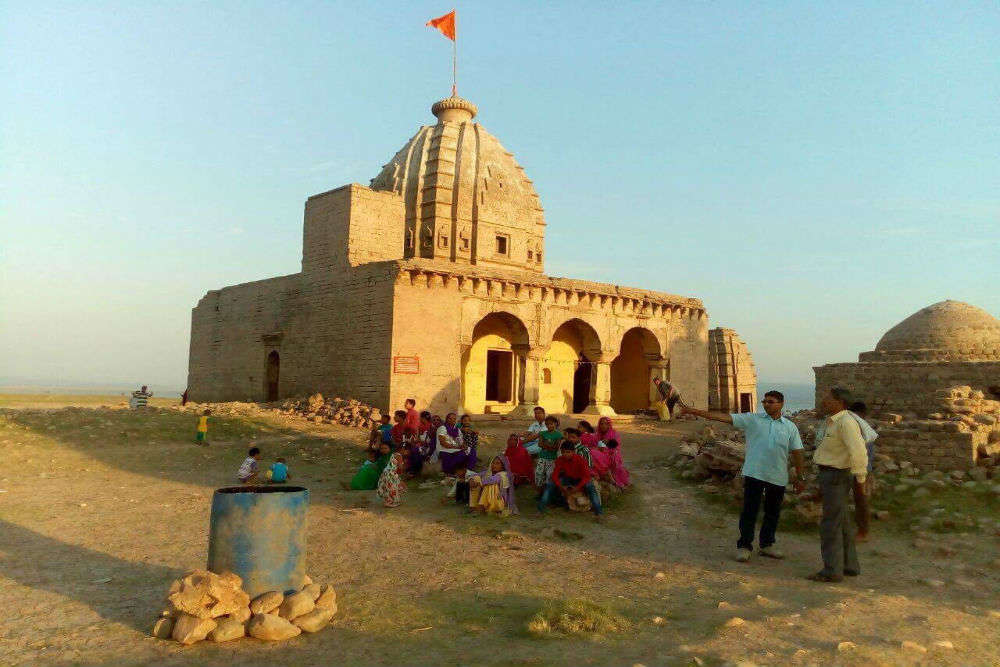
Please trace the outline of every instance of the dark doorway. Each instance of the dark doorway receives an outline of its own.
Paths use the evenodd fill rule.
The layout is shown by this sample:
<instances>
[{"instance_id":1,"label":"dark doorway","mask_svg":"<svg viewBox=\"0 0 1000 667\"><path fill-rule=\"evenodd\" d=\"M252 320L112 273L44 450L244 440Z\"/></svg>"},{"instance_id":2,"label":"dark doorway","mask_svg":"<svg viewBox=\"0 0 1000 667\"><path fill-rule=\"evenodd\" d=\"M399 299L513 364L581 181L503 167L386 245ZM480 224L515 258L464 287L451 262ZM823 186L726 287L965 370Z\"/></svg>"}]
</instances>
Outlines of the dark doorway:
<instances>
[{"instance_id":1,"label":"dark doorway","mask_svg":"<svg viewBox=\"0 0 1000 667\"><path fill-rule=\"evenodd\" d=\"M513 352L501 350L487 350L486 377L486 400L504 403L510 403L512 397L513 381Z\"/></svg>"},{"instance_id":2,"label":"dark doorway","mask_svg":"<svg viewBox=\"0 0 1000 667\"><path fill-rule=\"evenodd\" d=\"M573 384L573 413L582 413L589 404L592 379L592 365L582 353L574 373Z\"/></svg>"},{"instance_id":3,"label":"dark doorway","mask_svg":"<svg viewBox=\"0 0 1000 667\"><path fill-rule=\"evenodd\" d=\"M752 395L749 393L740 393L740 402L739 413L748 413L753 411L752 400Z\"/></svg>"},{"instance_id":4,"label":"dark doorway","mask_svg":"<svg viewBox=\"0 0 1000 667\"><path fill-rule=\"evenodd\" d=\"M279 400L279 380L280 360L278 351L271 351L268 355L265 375L266 395L267 402Z\"/></svg>"}]
</instances>

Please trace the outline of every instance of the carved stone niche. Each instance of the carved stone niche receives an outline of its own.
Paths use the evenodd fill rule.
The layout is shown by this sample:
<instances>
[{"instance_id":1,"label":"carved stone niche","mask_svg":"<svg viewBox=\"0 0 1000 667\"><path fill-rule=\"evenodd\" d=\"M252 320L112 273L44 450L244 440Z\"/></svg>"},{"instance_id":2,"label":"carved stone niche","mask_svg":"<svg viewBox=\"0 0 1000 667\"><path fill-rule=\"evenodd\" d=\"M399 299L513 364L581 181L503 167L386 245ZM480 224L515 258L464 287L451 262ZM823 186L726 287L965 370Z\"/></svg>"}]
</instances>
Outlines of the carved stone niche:
<instances>
[{"instance_id":1,"label":"carved stone niche","mask_svg":"<svg viewBox=\"0 0 1000 667\"><path fill-rule=\"evenodd\" d=\"M279 346L283 338L283 332L271 332L273 333L262 334L262 342L267 346Z\"/></svg>"}]
</instances>

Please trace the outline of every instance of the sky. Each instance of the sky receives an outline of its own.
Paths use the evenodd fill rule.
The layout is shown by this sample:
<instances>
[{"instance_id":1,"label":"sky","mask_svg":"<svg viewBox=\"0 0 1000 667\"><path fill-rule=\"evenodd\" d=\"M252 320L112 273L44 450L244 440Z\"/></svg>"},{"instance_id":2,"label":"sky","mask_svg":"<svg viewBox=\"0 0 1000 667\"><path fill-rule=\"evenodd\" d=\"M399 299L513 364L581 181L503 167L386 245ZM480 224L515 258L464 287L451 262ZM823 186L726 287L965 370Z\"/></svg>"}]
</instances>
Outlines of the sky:
<instances>
[{"instance_id":1,"label":"sky","mask_svg":"<svg viewBox=\"0 0 1000 667\"><path fill-rule=\"evenodd\" d=\"M433 123L428 106L450 92L451 44L424 22L458 7L459 94L478 104L480 122L511 150L534 182L546 211L546 273L658 290L703 299L713 326L734 327L748 343L763 381L810 382L815 364L855 360L891 326L926 305L951 297L1000 314L1000 8L996 3L525 2L445 4L412 0L398 3L278 2L0 2L0 381L55 384L120 382L175 389L185 386L191 309L208 289L299 271L305 198L350 182L367 183L422 124Z\"/></svg>"}]
</instances>

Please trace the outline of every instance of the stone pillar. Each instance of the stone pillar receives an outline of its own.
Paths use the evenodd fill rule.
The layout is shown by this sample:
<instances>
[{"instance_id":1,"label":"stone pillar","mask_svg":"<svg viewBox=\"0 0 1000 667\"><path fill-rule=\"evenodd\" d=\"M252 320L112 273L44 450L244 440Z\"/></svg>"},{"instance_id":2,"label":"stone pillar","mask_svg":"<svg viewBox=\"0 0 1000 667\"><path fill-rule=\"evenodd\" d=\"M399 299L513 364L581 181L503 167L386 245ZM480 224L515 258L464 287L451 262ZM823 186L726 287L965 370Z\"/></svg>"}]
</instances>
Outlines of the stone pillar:
<instances>
[{"instance_id":1,"label":"stone pillar","mask_svg":"<svg viewBox=\"0 0 1000 667\"><path fill-rule=\"evenodd\" d=\"M616 416L616 413L610 405L611 381L610 383L610 367L613 355L606 353L594 356L593 369L591 375L591 384L589 405L584 410L584 414L595 414L601 416Z\"/></svg>"},{"instance_id":2,"label":"stone pillar","mask_svg":"<svg viewBox=\"0 0 1000 667\"><path fill-rule=\"evenodd\" d=\"M538 405L542 371L542 360L545 350L541 349L532 349L525 345L514 345L512 348L516 356L517 364L521 372L518 383L517 405L507 414L508 418L533 420L533 410Z\"/></svg>"}]
</instances>

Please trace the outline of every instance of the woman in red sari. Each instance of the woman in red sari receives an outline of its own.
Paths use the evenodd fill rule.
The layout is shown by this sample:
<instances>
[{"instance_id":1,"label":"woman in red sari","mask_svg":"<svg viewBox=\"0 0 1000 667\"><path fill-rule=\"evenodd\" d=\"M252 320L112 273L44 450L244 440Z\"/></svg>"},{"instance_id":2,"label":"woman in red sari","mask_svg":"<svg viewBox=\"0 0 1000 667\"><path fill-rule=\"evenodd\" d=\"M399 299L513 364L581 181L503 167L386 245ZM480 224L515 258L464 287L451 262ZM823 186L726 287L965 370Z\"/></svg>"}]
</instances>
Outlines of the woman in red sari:
<instances>
[{"instance_id":1,"label":"woman in red sari","mask_svg":"<svg viewBox=\"0 0 1000 667\"><path fill-rule=\"evenodd\" d=\"M529 484L534 484L534 464L530 455L523 445L518 434L513 433L508 437L507 445L504 455L508 460L512 481L514 485Z\"/></svg>"}]
</instances>

